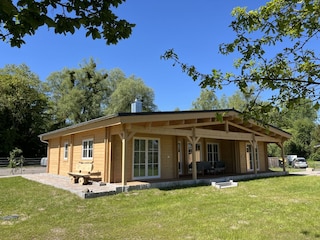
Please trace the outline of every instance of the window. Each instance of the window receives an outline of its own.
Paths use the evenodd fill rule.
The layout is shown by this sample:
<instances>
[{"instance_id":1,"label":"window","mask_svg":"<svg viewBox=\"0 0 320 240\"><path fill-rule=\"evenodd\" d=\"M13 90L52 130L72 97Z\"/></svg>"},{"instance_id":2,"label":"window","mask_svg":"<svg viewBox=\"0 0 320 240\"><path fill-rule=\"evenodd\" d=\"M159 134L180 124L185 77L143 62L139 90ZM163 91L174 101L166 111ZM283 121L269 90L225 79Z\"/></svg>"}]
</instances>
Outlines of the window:
<instances>
[{"instance_id":1,"label":"window","mask_svg":"<svg viewBox=\"0 0 320 240\"><path fill-rule=\"evenodd\" d=\"M201 145L200 143L196 143L195 149L196 147L195 152L196 162L198 162L202 160L201 157L202 153L201 155ZM187 149L188 159L188 164L191 164L192 162L192 145L189 141L188 143Z\"/></svg>"},{"instance_id":2,"label":"window","mask_svg":"<svg viewBox=\"0 0 320 240\"><path fill-rule=\"evenodd\" d=\"M68 142L65 142L64 145L64 159L67 160L68 158Z\"/></svg>"},{"instance_id":3,"label":"window","mask_svg":"<svg viewBox=\"0 0 320 240\"><path fill-rule=\"evenodd\" d=\"M134 139L134 151L133 168L133 172L134 178L142 178L155 177L159 177L160 173L159 167L160 165L160 159L159 154L160 156L159 147L159 140L157 139Z\"/></svg>"},{"instance_id":4,"label":"window","mask_svg":"<svg viewBox=\"0 0 320 240\"><path fill-rule=\"evenodd\" d=\"M254 165L253 159L254 155L253 154L253 146L251 144L247 144L246 147L246 153L247 165L247 169L251 171L255 170L254 169L254 167L253 163ZM258 150L256 147L255 151L256 167L257 170L259 170L259 161L258 154Z\"/></svg>"},{"instance_id":5,"label":"window","mask_svg":"<svg viewBox=\"0 0 320 240\"><path fill-rule=\"evenodd\" d=\"M92 159L93 155L93 140L91 139L87 139L89 140L83 140L82 145L82 159Z\"/></svg>"},{"instance_id":6,"label":"window","mask_svg":"<svg viewBox=\"0 0 320 240\"><path fill-rule=\"evenodd\" d=\"M208 143L207 146L207 161L211 163L212 165L213 166L214 166L214 162L218 162L219 160L219 145L216 143Z\"/></svg>"}]
</instances>

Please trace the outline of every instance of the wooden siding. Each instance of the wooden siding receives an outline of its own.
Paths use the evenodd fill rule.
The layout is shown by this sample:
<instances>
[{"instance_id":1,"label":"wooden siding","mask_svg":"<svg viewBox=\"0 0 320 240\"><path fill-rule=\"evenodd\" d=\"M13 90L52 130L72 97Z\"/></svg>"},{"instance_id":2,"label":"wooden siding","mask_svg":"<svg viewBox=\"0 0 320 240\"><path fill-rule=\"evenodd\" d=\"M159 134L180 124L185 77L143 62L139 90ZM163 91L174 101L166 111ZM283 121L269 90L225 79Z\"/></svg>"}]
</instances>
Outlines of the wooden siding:
<instances>
[{"instance_id":1,"label":"wooden siding","mask_svg":"<svg viewBox=\"0 0 320 240\"><path fill-rule=\"evenodd\" d=\"M69 144L71 144L71 137L69 136L67 137L60 138L60 156L59 161L60 159L59 168L59 174L62 175L67 175L68 171L69 173L70 154L70 149L68 146L68 159L65 159L64 156L65 148L64 144L67 142Z\"/></svg>"},{"instance_id":2,"label":"wooden siding","mask_svg":"<svg viewBox=\"0 0 320 240\"><path fill-rule=\"evenodd\" d=\"M260 170L258 171L267 171L269 167L268 164L267 148L267 144L262 142L259 142L258 144L259 156L260 166Z\"/></svg>"},{"instance_id":3,"label":"wooden siding","mask_svg":"<svg viewBox=\"0 0 320 240\"><path fill-rule=\"evenodd\" d=\"M160 155L161 163L161 178L164 179L171 179L176 177L178 172L177 167L177 162L176 155L173 151L177 148L174 147L175 140L174 142L175 137L171 136L161 136L160 141L160 145L161 151Z\"/></svg>"},{"instance_id":4,"label":"wooden siding","mask_svg":"<svg viewBox=\"0 0 320 240\"><path fill-rule=\"evenodd\" d=\"M102 173L101 176L104 176L105 170L105 129L96 129L98 130L82 133L76 134L73 138L73 143L71 136L67 136L62 138L57 138L49 140L49 158L50 156L48 170L49 173L58 174L62 175L67 176L69 171L75 171L77 163L81 161L93 161L94 165L94 171L99 171ZM82 141L88 139L92 139L94 144L93 145L93 156L92 160L86 160L82 159ZM68 159L64 159L64 142L68 142L69 146L68 153Z\"/></svg>"},{"instance_id":5,"label":"wooden siding","mask_svg":"<svg viewBox=\"0 0 320 240\"><path fill-rule=\"evenodd\" d=\"M112 135L112 141L111 160L111 182L121 182L121 165L122 167L121 160L122 162L121 153L121 147L122 145L120 137L117 135ZM129 153L127 154L129 154L128 156L131 154Z\"/></svg>"},{"instance_id":6,"label":"wooden siding","mask_svg":"<svg viewBox=\"0 0 320 240\"><path fill-rule=\"evenodd\" d=\"M234 172L234 164L235 160L234 151L234 141L221 141L219 142L220 154L220 160L224 162L225 162L226 173L227 172Z\"/></svg>"},{"instance_id":7,"label":"wooden siding","mask_svg":"<svg viewBox=\"0 0 320 240\"><path fill-rule=\"evenodd\" d=\"M247 142L245 142L242 141L240 142L239 143L240 160L240 173L245 173L247 172L247 168L246 151L246 146Z\"/></svg>"},{"instance_id":8,"label":"wooden siding","mask_svg":"<svg viewBox=\"0 0 320 240\"><path fill-rule=\"evenodd\" d=\"M105 137L105 129L98 129L100 130L93 131L94 138L93 155L93 161L94 167L93 171L96 172L98 171L102 173L102 177L104 175L105 167L105 145L104 141Z\"/></svg>"},{"instance_id":9,"label":"wooden siding","mask_svg":"<svg viewBox=\"0 0 320 240\"><path fill-rule=\"evenodd\" d=\"M59 153L60 143L59 138L53 138L55 139L50 139L48 146L49 146L49 154L48 154L50 158L48 162L49 164L48 169L48 173L57 174L59 174Z\"/></svg>"}]
</instances>

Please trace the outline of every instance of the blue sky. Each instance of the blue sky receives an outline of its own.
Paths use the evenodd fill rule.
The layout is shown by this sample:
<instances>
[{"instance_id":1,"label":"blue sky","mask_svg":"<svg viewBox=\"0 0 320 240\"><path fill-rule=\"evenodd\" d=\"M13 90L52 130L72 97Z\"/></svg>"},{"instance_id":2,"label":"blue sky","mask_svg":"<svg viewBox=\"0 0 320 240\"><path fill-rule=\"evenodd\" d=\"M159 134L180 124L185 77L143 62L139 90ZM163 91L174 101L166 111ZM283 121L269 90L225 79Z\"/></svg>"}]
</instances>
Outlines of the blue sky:
<instances>
[{"instance_id":1,"label":"blue sky","mask_svg":"<svg viewBox=\"0 0 320 240\"><path fill-rule=\"evenodd\" d=\"M81 31L73 35L55 35L52 30L43 27L33 36L25 38L26 44L19 48L13 48L8 44L0 42L1 57L0 62L0 69L7 64L26 64L44 82L51 72L60 71L64 68L78 68L83 61L92 58L98 63L98 69L109 69L120 68L127 76L134 75L142 79L148 87L152 88L155 94L155 103L160 111L169 111L177 109L184 110L189 110L201 91L198 83L193 81L177 67L173 67L171 61L160 60L160 56L167 50L173 48L183 62L192 64L205 73L209 73L213 67L231 71L235 56L223 56L218 54L219 44L232 41L236 37L228 26L232 22L231 11L235 6L246 6L251 10L265 4L267 0L141 0L128 0L116 9L118 16L136 24L130 39L122 40L116 45L106 45L104 40L93 40L85 37L85 33ZM217 93L219 98L223 93L230 97L234 92L235 88L229 87Z\"/></svg>"}]
</instances>

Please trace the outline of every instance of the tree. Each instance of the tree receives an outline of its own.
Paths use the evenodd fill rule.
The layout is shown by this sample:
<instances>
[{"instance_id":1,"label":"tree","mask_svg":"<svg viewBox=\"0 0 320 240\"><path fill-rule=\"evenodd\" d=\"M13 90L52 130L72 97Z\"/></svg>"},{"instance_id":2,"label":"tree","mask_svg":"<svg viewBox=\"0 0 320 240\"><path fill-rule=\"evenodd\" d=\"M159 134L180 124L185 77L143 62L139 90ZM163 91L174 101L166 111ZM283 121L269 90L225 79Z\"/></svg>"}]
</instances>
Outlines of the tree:
<instances>
[{"instance_id":1,"label":"tree","mask_svg":"<svg viewBox=\"0 0 320 240\"><path fill-rule=\"evenodd\" d=\"M82 0L42 0L38 1L34 0L20 0L16 1L10 0L0 0L0 38L4 41L10 42L11 46L18 47L25 43L24 39L25 35L34 35L40 26L46 26L49 28L53 28L56 34L64 34L69 33L74 34L76 30L82 28L86 29L86 37L91 35L93 39L105 38L107 44L116 44L119 40L124 39L129 37L135 24L132 24L123 19L119 19L112 11L113 8L116 8L126 0L115 0L111 1L97 0L84 1Z\"/></svg>"},{"instance_id":2,"label":"tree","mask_svg":"<svg viewBox=\"0 0 320 240\"><path fill-rule=\"evenodd\" d=\"M120 69L118 68L117 68L110 70L108 73L108 80L109 84L110 92L114 92L117 88L118 84L122 81L126 79L125 73Z\"/></svg>"},{"instance_id":3,"label":"tree","mask_svg":"<svg viewBox=\"0 0 320 240\"><path fill-rule=\"evenodd\" d=\"M318 124L315 128L315 129L312 133L311 137L312 139L311 144L310 144L313 151L312 152L310 156L310 159L316 161L320 161L320 125Z\"/></svg>"},{"instance_id":4,"label":"tree","mask_svg":"<svg viewBox=\"0 0 320 240\"><path fill-rule=\"evenodd\" d=\"M23 151L27 157L41 156L44 152L38 137L39 134L46 131L47 119L48 99L42 92L41 82L37 76L31 72L26 65L22 65L18 66L14 65L7 65L4 69L0 69L0 147L0 156L7 156L11 150L17 147Z\"/></svg>"},{"instance_id":5,"label":"tree","mask_svg":"<svg viewBox=\"0 0 320 240\"><path fill-rule=\"evenodd\" d=\"M260 99L252 96L254 95L250 94L244 94L246 93L239 91L241 90L237 90L234 94L229 97L228 96L227 102L228 108L233 108L239 111L246 111L246 110L250 105L253 102L261 103ZM249 91L250 93L255 91L255 87L251 87L250 90L244 90L248 93Z\"/></svg>"},{"instance_id":6,"label":"tree","mask_svg":"<svg viewBox=\"0 0 320 240\"><path fill-rule=\"evenodd\" d=\"M192 102L193 109L196 110L208 110L219 109L220 107L218 99L214 93L215 92L208 90L210 89L202 89L200 96L196 101Z\"/></svg>"},{"instance_id":7,"label":"tree","mask_svg":"<svg viewBox=\"0 0 320 240\"><path fill-rule=\"evenodd\" d=\"M259 8L260 9L248 11L244 8L237 7L232 12L234 19L230 25L236 36L233 42L221 44L219 50L221 54L226 55L236 52L241 56L233 63L236 69L235 73L225 72L214 68L210 74L200 73L195 66L185 64L179 60L178 56L173 49L167 51L161 58L171 59L178 65L194 80L200 80L200 87L211 87L220 90L224 85L235 84L241 92L247 94L248 86L255 85L256 91L252 94L259 95L267 89L273 93L268 102L258 103L252 100L245 113L262 121L267 119L269 111L280 104L284 104L287 108L292 109L299 100L307 98L313 100L315 109L319 109L320 62L319 53L319 48L315 48L314 45L319 37L320 21L320 7L319 0L294 0L290 1L278 0L272 0Z\"/></svg>"},{"instance_id":8,"label":"tree","mask_svg":"<svg viewBox=\"0 0 320 240\"><path fill-rule=\"evenodd\" d=\"M106 114L112 114L122 112L131 112L131 105L135 100L137 98L143 101L142 110L146 112L151 112L156 110L157 106L153 103L154 99L154 93L152 89L146 86L142 80L133 76L132 76L124 80L119 81L115 89L112 93L109 100L108 104L108 108L106 110Z\"/></svg>"},{"instance_id":9,"label":"tree","mask_svg":"<svg viewBox=\"0 0 320 240\"><path fill-rule=\"evenodd\" d=\"M278 109L274 108L270 113L270 124L285 130L292 134L292 138L285 143L285 150L284 148L286 154L296 154L302 156L307 157L311 154L316 150L313 146L316 145L315 140L317 137L314 133L316 126L317 112L310 100L302 100L296 105L295 109L289 109L284 106L280 106ZM268 146L268 154L270 155L275 152L273 148ZM280 157L280 148L278 153Z\"/></svg>"},{"instance_id":10,"label":"tree","mask_svg":"<svg viewBox=\"0 0 320 240\"><path fill-rule=\"evenodd\" d=\"M250 101L253 101L252 96L243 94L242 92L238 90L232 95L228 97L225 95L221 95L223 96L219 99L217 98L213 91L212 91L207 88L201 90L200 96L196 101L192 102L193 109L196 110L204 110L221 109L232 108L237 110L238 111L242 111L246 109L246 108L250 103ZM253 87L251 91L255 91ZM253 100L259 102L257 101L259 100L255 99Z\"/></svg>"},{"instance_id":11,"label":"tree","mask_svg":"<svg viewBox=\"0 0 320 240\"><path fill-rule=\"evenodd\" d=\"M52 119L54 123L53 128L56 128L85 121L102 116L104 109L107 105L107 100L111 92L109 88L107 79L108 75L105 70L98 71L96 68L96 64L92 58L90 61L80 65L80 69L64 69L60 72L53 72L48 78L46 84L46 88L48 92L48 95L52 104L51 109Z\"/></svg>"},{"instance_id":12,"label":"tree","mask_svg":"<svg viewBox=\"0 0 320 240\"><path fill-rule=\"evenodd\" d=\"M309 155L314 151L311 147L311 134L315 129L315 124L307 119L305 118L303 119L299 119L293 123L292 133L293 136L289 141L285 143L285 149L286 153L296 154L299 156L303 156L307 158L309 157Z\"/></svg>"},{"instance_id":13,"label":"tree","mask_svg":"<svg viewBox=\"0 0 320 240\"><path fill-rule=\"evenodd\" d=\"M292 129L295 122L300 119L306 119L312 123L314 123L317 119L317 111L313 104L310 100L306 99L302 100L302 98L300 101L296 103L295 108L290 109L283 105L284 106L279 106L279 108L275 108L271 110L269 114L270 116L270 121L269 123L274 125L280 128L289 130Z\"/></svg>"},{"instance_id":14,"label":"tree","mask_svg":"<svg viewBox=\"0 0 320 240\"><path fill-rule=\"evenodd\" d=\"M48 78L46 84L47 93L51 103L51 114L53 123L51 130L97 118L107 114L112 114L120 112L130 112L131 103L137 98L143 98L143 111L154 111L157 107L153 104L154 98L153 90L144 85L143 80L133 77L126 78L125 74L119 69L114 69L108 72L106 69L97 70L97 66L93 59L81 65L79 69L64 69L60 72L54 72Z\"/></svg>"}]
</instances>

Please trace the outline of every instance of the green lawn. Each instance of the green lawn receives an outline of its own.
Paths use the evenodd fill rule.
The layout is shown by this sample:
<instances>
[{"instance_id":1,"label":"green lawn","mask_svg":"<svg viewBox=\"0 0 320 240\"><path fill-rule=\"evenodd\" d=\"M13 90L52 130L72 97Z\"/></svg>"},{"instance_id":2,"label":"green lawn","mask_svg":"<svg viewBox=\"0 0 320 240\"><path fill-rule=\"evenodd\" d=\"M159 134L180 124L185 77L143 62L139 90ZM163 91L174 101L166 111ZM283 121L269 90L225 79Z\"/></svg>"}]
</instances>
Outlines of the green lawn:
<instances>
[{"instance_id":1,"label":"green lawn","mask_svg":"<svg viewBox=\"0 0 320 240\"><path fill-rule=\"evenodd\" d=\"M308 176L289 176L240 182L238 187L218 190L210 186L193 187L173 190L162 190L156 189L135 191L111 196L84 200L68 192L34 182L18 177L0 179L0 230L0 239L127 239L292 239L311 239L320 238L319 218L320 214L320 178ZM17 220L4 221L3 216L19 215Z\"/></svg>"}]
</instances>

